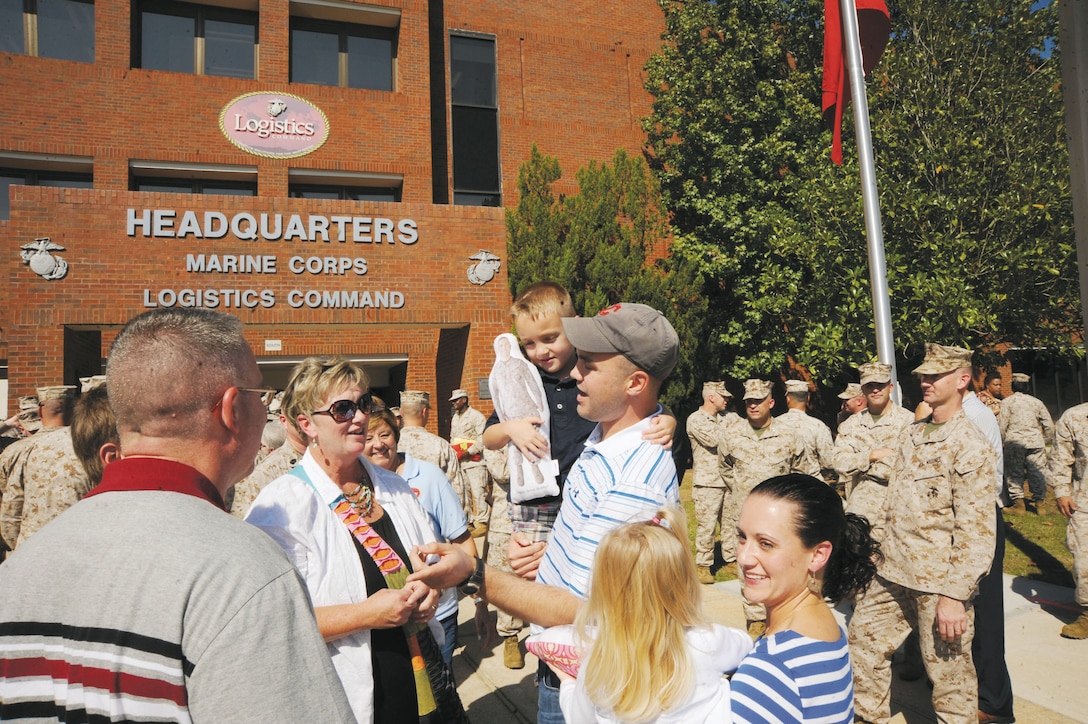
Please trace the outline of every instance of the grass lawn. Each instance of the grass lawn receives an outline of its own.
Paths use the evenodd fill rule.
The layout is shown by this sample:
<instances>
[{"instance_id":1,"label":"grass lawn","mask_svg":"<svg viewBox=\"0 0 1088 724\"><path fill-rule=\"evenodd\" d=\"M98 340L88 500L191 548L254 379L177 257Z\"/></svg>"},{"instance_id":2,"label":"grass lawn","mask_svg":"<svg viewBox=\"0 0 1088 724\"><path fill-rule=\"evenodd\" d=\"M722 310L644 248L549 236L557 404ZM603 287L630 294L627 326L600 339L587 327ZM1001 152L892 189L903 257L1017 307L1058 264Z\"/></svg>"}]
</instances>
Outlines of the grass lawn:
<instances>
[{"instance_id":1,"label":"grass lawn","mask_svg":"<svg viewBox=\"0 0 1088 724\"><path fill-rule=\"evenodd\" d=\"M1054 498L1048 498L1039 508L1039 515L1028 514L1017 516L1005 515L1006 525L1006 549L1004 561L1004 572L1011 575L1072 587L1072 556L1065 545L1066 519L1058 512ZM689 471L685 476L681 489L681 500L688 518L689 539L694 553L695 522L694 517L694 508L691 498L691 475ZM723 562L716 550L716 561L713 570L717 581L734 580L736 576L722 569Z\"/></svg>"},{"instance_id":2,"label":"grass lawn","mask_svg":"<svg viewBox=\"0 0 1088 724\"><path fill-rule=\"evenodd\" d=\"M1051 496L1039 506L1038 515L1028 514L1016 516L1005 515L1006 527L1006 550L1004 560L1005 573L1072 587L1072 555L1065 546L1066 519L1057 509L1055 501Z\"/></svg>"}]
</instances>

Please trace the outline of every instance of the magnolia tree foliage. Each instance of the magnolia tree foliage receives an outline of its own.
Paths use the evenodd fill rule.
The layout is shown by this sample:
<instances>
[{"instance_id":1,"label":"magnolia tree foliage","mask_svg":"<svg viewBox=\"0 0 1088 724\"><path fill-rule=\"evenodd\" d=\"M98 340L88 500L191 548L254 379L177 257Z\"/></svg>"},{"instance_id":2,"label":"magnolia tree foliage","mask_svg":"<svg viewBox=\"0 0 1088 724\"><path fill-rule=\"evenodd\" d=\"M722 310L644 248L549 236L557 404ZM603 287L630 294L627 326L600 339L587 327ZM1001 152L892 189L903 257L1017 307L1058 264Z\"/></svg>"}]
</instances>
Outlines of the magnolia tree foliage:
<instances>
[{"instance_id":1,"label":"magnolia tree foliage","mask_svg":"<svg viewBox=\"0 0 1088 724\"><path fill-rule=\"evenodd\" d=\"M668 232L658 187L644 160L617 150L610 165L593 162L576 173L579 192L571 196L556 196L552 186L563 176L557 160L542 153L534 146L530 158L519 168L519 204L507 213L509 280L514 297L535 281L554 280L567 288L580 315L591 316L610 304L622 301L646 303L663 312L679 333L681 344L680 364L666 383L661 399L673 406L690 396L704 367L695 365L708 309L694 265L682 257L653 261L649 254Z\"/></svg>"},{"instance_id":2,"label":"magnolia tree foliage","mask_svg":"<svg viewBox=\"0 0 1088 724\"><path fill-rule=\"evenodd\" d=\"M864 226L850 111L845 114L845 165L837 168L829 160L830 135L819 114L823 3L818 0L662 1L666 22L665 45L647 66L647 87L656 100L647 122L648 154L671 216L674 256L694 261L706 282L710 360L736 378L780 370L790 359L807 367L819 381L840 378L847 368L875 356L875 342ZM1050 347L1069 354L1079 315L1070 190L1053 4L1033 10L1027 0L889 0L894 32L885 55L867 82L882 213L896 350L915 355L926 340L977 347L998 343Z\"/></svg>"}]
</instances>

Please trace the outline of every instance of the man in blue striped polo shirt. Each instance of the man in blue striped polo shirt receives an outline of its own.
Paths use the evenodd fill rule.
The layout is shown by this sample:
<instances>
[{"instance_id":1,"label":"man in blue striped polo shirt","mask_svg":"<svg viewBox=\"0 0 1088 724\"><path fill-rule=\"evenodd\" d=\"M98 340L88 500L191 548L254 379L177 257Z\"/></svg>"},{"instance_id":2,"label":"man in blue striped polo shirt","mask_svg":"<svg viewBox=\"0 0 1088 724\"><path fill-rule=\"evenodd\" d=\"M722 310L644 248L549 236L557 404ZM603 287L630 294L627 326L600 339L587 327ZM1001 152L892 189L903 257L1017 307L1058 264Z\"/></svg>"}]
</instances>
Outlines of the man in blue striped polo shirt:
<instances>
[{"instance_id":1,"label":"man in blue striped polo shirt","mask_svg":"<svg viewBox=\"0 0 1088 724\"><path fill-rule=\"evenodd\" d=\"M641 438L651 419L663 411L657 400L662 383L676 365L679 342L675 331L663 314L643 304L619 303L603 310L593 318L563 318L563 330L578 353L578 362L571 374L578 386L578 415L597 424L567 477L562 503L534 583L491 567L484 569L479 593L486 600L513 615L543 627L571 623L583 598L588 594L591 564L600 539L610 530L639 516L649 517L662 504L679 505L679 484L670 452ZM423 548L424 553L440 553L446 560L411 577L444 588L464 578L472 567L449 547L436 544ZM540 724L563 723L558 696L559 680L545 666L541 668L538 720Z\"/></svg>"}]
</instances>

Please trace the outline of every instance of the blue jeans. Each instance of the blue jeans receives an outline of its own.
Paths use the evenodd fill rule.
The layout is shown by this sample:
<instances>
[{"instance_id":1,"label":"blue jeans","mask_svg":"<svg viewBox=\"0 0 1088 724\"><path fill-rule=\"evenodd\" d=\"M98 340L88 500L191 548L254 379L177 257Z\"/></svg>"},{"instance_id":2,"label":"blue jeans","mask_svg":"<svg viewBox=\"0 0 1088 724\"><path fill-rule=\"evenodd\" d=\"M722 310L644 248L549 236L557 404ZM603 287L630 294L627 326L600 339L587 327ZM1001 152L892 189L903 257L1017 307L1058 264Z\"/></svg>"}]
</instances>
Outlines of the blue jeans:
<instances>
[{"instance_id":1,"label":"blue jeans","mask_svg":"<svg viewBox=\"0 0 1088 724\"><path fill-rule=\"evenodd\" d=\"M443 629L445 637L445 641L441 649L441 656L452 673L452 658L457 642L457 609L452 614L445 618L439 621Z\"/></svg>"},{"instance_id":2,"label":"blue jeans","mask_svg":"<svg viewBox=\"0 0 1088 724\"><path fill-rule=\"evenodd\" d=\"M538 674L538 711L537 724L566 724L559 702L559 689L549 683ZM541 669L547 665L540 662Z\"/></svg>"}]
</instances>

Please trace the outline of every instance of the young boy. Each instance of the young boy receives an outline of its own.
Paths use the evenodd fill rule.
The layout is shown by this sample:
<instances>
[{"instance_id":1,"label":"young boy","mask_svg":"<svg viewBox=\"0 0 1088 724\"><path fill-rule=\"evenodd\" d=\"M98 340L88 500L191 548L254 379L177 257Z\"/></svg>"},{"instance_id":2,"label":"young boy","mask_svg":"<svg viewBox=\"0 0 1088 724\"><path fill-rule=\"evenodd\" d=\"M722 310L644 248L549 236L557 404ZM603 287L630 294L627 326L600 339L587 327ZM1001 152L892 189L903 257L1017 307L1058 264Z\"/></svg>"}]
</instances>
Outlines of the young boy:
<instances>
[{"instance_id":1,"label":"young boy","mask_svg":"<svg viewBox=\"0 0 1088 724\"><path fill-rule=\"evenodd\" d=\"M567 474L583 450L584 444L597 423L582 418L577 412L578 390L571 373L578 360L576 352L564 332L562 319L577 316L569 293L558 283L547 281L532 284L518 296L511 309L514 325L526 357L539 369L550 411L550 440L541 435L538 428L543 422L540 418L530 417L500 422L494 412L489 419L483 437L485 447L498 450L512 441L528 459L535 460L550 456L559 462L560 495L509 505L513 532L509 549L509 564L514 574L533 579L544 553L545 543L556 519ZM644 439L670 448L676 419L668 414L657 416ZM517 647L517 632L520 622L500 620L497 632L505 638L505 648Z\"/></svg>"}]
</instances>

